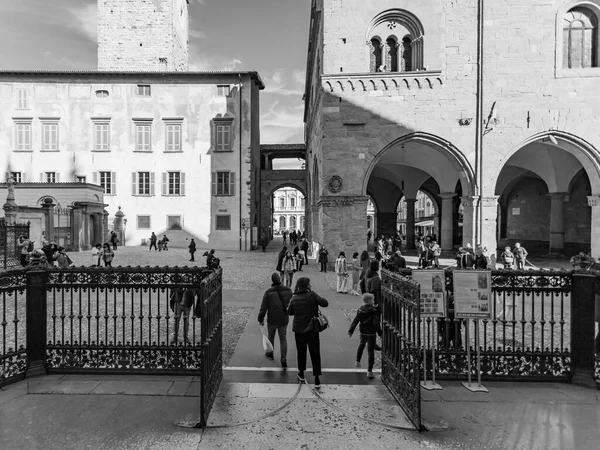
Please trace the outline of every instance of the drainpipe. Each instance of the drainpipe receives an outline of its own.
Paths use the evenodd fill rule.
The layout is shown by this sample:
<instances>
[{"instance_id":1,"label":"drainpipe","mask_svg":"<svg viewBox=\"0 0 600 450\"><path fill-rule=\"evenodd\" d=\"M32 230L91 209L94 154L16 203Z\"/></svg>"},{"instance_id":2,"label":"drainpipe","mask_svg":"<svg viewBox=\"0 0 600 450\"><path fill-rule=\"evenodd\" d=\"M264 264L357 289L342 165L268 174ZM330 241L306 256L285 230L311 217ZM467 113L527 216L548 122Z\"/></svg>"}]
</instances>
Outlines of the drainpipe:
<instances>
[{"instance_id":1,"label":"drainpipe","mask_svg":"<svg viewBox=\"0 0 600 450\"><path fill-rule=\"evenodd\" d=\"M239 82L239 151L239 174L238 178L239 188L239 220L238 224L239 236L239 250L242 251L242 183L242 127L242 116L243 112L242 93L242 79L240 74L238 74Z\"/></svg>"},{"instance_id":2,"label":"drainpipe","mask_svg":"<svg viewBox=\"0 0 600 450\"><path fill-rule=\"evenodd\" d=\"M483 217L482 191L483 177L483 164L482 160L483 152L483 73L483 45L484 23L484 0L478 0L477 17L477 75L476 98L476 126L475 149L476 190L475 194L478 199L478 205L476 210L475 219L477 224L475 244L480 243L483 237L483 225L482 221Z\"/></svg>"}]
</instances>

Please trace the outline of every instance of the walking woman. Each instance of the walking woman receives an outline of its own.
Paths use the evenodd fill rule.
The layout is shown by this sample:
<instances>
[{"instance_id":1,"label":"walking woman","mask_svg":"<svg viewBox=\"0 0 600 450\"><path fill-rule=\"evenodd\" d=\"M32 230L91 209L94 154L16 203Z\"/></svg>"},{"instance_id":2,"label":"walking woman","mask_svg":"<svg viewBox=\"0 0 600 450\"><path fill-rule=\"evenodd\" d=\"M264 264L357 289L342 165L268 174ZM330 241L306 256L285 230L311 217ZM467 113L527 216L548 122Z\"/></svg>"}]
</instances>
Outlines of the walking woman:
<instances>
[{"instance_id":1,"label":"walking woman","mask_svg":"<svg viewBox=\"0 0 600 450\"><path fill-rule=\"evenodd\" d=\"M364 250L361 254L360 260L361 270L359 278L359 283L362 294L366 293L365 278L366 274L370 267L370 257L368 251Z\"/></svg>"},{"instance_id":2,"label":"walking woman","mask_svg":"<svg viewBox=\"0 0 600 450\"><path fill-rule=\"evenodd\" d=\"M337 278L337 293L347 293L348 274L347 261L345 256L345 252L341 251L339 255L335 262L335 270Z\"/></svg>"},{"instance_id":3,"label":"walking woman","mask_svg":"<svg viewBox=\"0 0 600 450\"><path fill-rule=\"evenodd\" d=\"M294 332L297 352L298 378L299 382L305 382L305 377L304 373L306 369L307 349L310 355L313 371L315 388L320 388L321 364L319 332L312 329L312 318L317 315L318 307L328 307L328 301L312 291L309 278L302 277L297 280L295 291L287 309L288 315L293 316L292 332Z\"/></svg>"},{"instance_id":4,"label":"walking woman","mask_svg":"<svg viewBox=\"0 0 600 450\"><path fill-rule=\"evenodd\" d=\"M351 261L352 269L352 290L351 295L360 295L359 288L360 277L362 270L360 262L358 258L360 253L354 251L352 262Z\"/></svg>"},{"instance_id":5,"label":"walking woman","mask_svg":"<svg viewBox=\"0 0 600 450\"><path fill-rule=\"evenodd\" d=\"M105 267L112 267L112 263L114 256L114 252L111 248L110 244L108 242L104 243L102 254L102 258L105 264Z\"/></svg>"},{"instance_id":6,"label":"walking woman","mask_svg":"<svg viewBox=\"0 0 600 450\"><path fill-rule=\"evenodd\" d=\"M282 267L284 274L284 286L292 288L292 285L294 272L296 271L296 261L291 252L287 251L283 260Z\"/></svg>"}]
</instances>

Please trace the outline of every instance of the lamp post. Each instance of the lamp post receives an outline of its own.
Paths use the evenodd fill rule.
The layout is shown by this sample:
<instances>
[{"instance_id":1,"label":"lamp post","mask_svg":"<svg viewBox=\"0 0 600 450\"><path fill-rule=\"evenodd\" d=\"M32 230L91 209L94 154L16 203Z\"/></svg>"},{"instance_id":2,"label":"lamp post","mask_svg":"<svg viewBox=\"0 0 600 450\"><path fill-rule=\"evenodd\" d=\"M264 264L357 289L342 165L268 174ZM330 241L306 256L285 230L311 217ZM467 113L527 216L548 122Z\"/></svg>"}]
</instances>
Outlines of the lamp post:
<instances>
[{"instance_id":1,"label":"lamp post","mask_svg":"<svg viewBox=\"0 0 600 450\"><path fill-rule=\"evenodd\" d=\"M61 230L60 225L60 218L61 206L60 202L57 202L57 208L56 206L57 216L57 222L56 231L57 229L56 238L57 244L60 248L61 244L60 239Z\"/></svg>"},{"instance_id":2,"label":"lamp post","mask_svg":"<svg viewBox=\"0 0 600 450\"><path fill-rule=\"evenodd\" d=\"M123 230L123 241L122 246L125 246L126 244L126 230L127 220L125 217L123 220L124 227Z\"/></svg>"}]
</instances>

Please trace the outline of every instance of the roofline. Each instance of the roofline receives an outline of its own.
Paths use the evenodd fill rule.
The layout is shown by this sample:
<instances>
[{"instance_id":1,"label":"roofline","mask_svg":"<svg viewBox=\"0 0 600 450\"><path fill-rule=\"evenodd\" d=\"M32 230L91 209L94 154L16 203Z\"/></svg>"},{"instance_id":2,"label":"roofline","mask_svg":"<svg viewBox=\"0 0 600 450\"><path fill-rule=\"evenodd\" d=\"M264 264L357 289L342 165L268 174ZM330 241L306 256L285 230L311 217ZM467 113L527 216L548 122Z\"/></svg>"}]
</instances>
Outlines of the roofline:
<instances>
[{"instance_id":1,"label":"roofline","mask_svg":"<svg viewBox=\"0 0 600 450\"><path fill-rule=\"evenodd\" d=\"M0 69L0 77L13 76L61 77L66 76L93 77L118 77L131 78L138 77L160 78L164 77L175 78L190 78L204 76L234 76L247 75L252 78L260 90L266 89L264 83L257 71L241 71L237 72L233 71L184 71L177 72L173 71L169 72L165 71L58 71L36 70L12 70Z\"/></svg>"}]
</instances>

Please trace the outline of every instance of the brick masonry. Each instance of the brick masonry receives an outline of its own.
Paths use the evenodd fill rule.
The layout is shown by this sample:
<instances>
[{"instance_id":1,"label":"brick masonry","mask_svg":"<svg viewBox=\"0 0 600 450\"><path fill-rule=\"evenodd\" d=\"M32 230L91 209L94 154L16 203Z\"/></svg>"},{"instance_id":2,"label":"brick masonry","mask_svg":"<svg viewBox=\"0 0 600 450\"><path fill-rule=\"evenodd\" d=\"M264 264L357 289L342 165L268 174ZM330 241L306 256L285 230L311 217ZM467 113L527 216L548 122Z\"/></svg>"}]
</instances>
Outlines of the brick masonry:
<instances>
[{"instance_id":1,"label":"brick masonry","mask_svg":"<svg viewBox=\"0 0 600 450\"><path fill-rule=\"evenodd\" d=\"M189 66L188 23L188 7L187 0L98 0L98 69L104 71L187 71Z\"/></svg>"},{"instance_id":2,"label":"brick masonry","mask_svg":"<svg viewBox=\"0 0 600 450\"><path fill-rule=\"evenodd\" d=\"M319 197L337 195L360 199L367 194L368 179L384 149L397 139L412 133L424 133L438 137L458 150L475 173L477 58L477 0L383 0L368 2L360 0L313 0L314 25L308 71L311 83L307 90L307 126L310 178L312 182L312 236L315 241L323 241L333 252L363 248L365 220L351 220L351 212L339 205L328 206L319 203ZM489 199L502 195L502 170L514 164L541 177L551 193L575 189L565 206L565 215L578 210L577 219L565 217L565 244L591 245L594 253L600 252L600 213L593 213L582 199L600 193L599 157L600 138L596 132L600 123L600 105L596 100L600 92L600 68L572 70L562 68L562 16L577 2L550 0L525 4L517 0L485 1L484 22L483 120L487 120L494 104L494 114L483 140L481 195ZM423 66L426 71L408 76L387 74L369 74L368 32L374 17L390 8L408 11L421 22L423 30ZM441 192L454 192L456 181L461 181L463 195L477 195L475 184L470 184L444 146L439 146L428 164ZM494 202L486 200L481 219L483 234L479 239L489 248L496 248L497 217ZM573 187L574 176L581 168L585 168L590 190ZM335 173L345 181L341 192L334 194L327 187L328 181ZM338 216L351 240L341 236L341 231L325 218ZM544 137L551 131L559 138L559 150ZM527 146L526 153L539 156L531 161L517 152ZM540 222L537 230L543 233L550 224ZM459 119L471 118L470 125L459 125ZM448 176L454 163L456 176Z\"/></svg>"}]
</instances>

